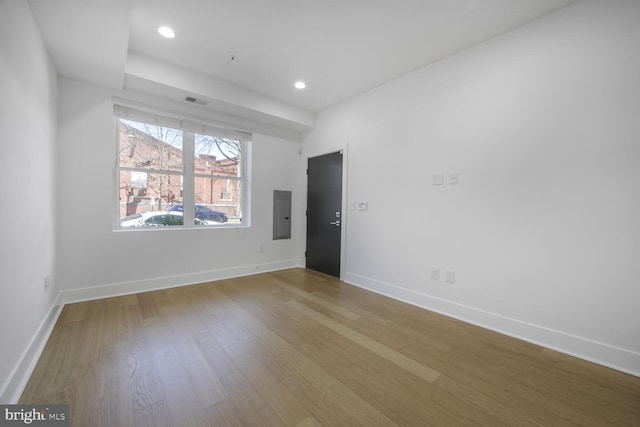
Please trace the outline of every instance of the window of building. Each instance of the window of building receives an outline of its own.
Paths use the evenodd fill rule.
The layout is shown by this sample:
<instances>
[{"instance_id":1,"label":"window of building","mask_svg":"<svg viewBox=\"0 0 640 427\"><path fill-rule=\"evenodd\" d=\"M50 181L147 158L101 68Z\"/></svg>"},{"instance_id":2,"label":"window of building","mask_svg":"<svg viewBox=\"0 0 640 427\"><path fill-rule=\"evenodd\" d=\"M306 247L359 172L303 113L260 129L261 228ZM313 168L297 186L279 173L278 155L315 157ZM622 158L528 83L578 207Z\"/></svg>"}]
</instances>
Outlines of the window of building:
<instances>
[{"instance_id":1,"label":"window of building","mask_svg":"<svg viewBox=\"0 0 640 427\"><path fill-rule=\"evenodd\" d=\"M117 141L117 151L116 174L118 182L118 212L117 229L128 229L133 227L178 228L218 227L226 225L248 225L243 210L247 203L248 195L246 161L251 135L244 132L222 129L179 118L166 117L120 105L114 105Z\"/></svg>"},{"instance_id":2,"label":"window of building","mask_svg":"<svg viewBox=\"0 0 640 427\"><path fill-rule=\"evenodd\" d=\"M233 180L226 180L226 187L220 194L220 200L232 200L233 196L232 187Z\"/></svg>"}]
</instances>

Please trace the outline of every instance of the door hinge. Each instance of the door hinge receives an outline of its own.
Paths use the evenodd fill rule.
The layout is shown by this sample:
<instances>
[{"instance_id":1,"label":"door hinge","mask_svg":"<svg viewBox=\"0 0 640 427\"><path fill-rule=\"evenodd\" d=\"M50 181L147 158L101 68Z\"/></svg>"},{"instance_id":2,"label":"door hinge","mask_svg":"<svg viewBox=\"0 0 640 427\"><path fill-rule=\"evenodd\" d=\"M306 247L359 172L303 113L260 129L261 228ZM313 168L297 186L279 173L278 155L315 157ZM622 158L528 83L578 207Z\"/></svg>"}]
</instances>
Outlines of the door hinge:
<instances>
[{"instance_id":1,"label":"door hinge","mask_svg":"<svg viewBox=\"0 0 640 427\"><path fill-rule=\"evenodd\" d=\"M307 257L307 252L306 250L304 254L305 258Z\"/></svg>"}]
</instances>

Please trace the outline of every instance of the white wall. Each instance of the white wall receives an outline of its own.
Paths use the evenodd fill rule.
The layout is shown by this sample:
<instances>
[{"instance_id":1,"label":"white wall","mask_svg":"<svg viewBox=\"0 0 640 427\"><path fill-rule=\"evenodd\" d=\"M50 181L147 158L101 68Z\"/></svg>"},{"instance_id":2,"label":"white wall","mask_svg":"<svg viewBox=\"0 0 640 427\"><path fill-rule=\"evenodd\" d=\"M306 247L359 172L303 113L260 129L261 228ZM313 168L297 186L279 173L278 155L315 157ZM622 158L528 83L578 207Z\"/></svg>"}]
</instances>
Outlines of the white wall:
<instances>
[{"instance_id":1,"label":"white wall","mask_svg":"<svg viewBox=\"0 0 640 427\"><path fill-rule=\"evenodd\" d=\"M114 184L115 136L111 97L115 95L169 110L197 111L202 116L202 110L179 105L139 93L114 91L69 79L59 79L59 168L58 181L59 189L58 254L59 280L63 287L66 301L71 301L190 283L299 265L299 232L290 240L272 241L272 190L293 190L296 182L296 162L300 161L296 143L254 133L252 147L252 226L248 228L231 228L207 230L179 230L116 232L112 230L115 190ZM264 244L264 252L259 252L260 244Z\"/></svg>"},{"instance_id":2,"label":"white wall","mask_svg":"<svg viewBox=\"0 0 640 427\"><path fill-rule=\"evenodd\" d=\"M344 280L572 354L640 375L640 285L640 24L640 2L586 0L406 76L321 113L316 128L304 140L305 157L347 147L348 201L368 201L368 211L346 211L346 260ZM431 174L459 172L459 185L431 186ZM456 284L448 284L443 281L444 269L456 270ZM441 267L440 281L429 279L429 266Z\"/></svg>"},{"instance_id":3,"label":"white wall","mask_svg":"<svg viewBox=\"0 0 640 427\"><path fill-rule=\"evenodd\" d=\"M54 148L56 132L56 76L27 3L19 0L1 0L0 5L0 110L1 149L0 160L0 178L3 207L0 222L0 352L0 403L14 402L26 380L31 362L37 358L38 346L31 345L46 334L47 321L55 317L57 290L54 267L54 213ZM43 278L51 274L51 286L45 294Z\"/></svg>"}]
</instances>

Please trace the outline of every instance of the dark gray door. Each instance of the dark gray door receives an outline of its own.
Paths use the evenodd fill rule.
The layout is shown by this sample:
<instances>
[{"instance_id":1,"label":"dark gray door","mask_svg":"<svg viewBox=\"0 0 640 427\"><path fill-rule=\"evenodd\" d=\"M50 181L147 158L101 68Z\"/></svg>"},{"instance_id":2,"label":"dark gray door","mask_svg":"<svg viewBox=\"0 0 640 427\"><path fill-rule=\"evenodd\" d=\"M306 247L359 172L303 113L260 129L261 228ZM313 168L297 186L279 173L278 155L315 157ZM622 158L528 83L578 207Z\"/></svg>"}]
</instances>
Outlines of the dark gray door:
<instances>
[{"instance_id":1,"label":"dark gray door","mask_svg":"<svg viewBox=\"0 0 640 427\"><path fill-rule=\"evenodd\" d=\"M341 152L337 152L308 159L307 217L306 267L335 277L340 277L342 209L342 167L343 157Z\"/></svg>"}]
</instances>

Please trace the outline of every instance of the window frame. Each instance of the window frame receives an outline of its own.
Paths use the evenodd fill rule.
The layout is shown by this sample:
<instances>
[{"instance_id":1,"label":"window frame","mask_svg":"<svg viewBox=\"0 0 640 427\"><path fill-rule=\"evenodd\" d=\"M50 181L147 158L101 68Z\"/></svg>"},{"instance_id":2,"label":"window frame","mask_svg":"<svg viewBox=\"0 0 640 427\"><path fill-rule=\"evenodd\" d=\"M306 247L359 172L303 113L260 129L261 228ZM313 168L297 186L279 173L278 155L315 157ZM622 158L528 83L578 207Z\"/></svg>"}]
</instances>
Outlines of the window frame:
<instances>
[{"instance_id":1,"label":"window frame","mask_svg":"<svg viewBox=\"0 0 640 427\"><path fill-rule=\"evenodd\" d=\"M241 130L223 128L211 124L204 120L167 111L161 111L145 106L114 100L113 105L113 128L115 132L115 157L114 178L116 190L114 200L115 204L113 226L114 231L182 230L187 229L207 230L225 228L250 228L250 163L252 134ZM152 174L181 176L183 224L163 227L124 227L120 225L121 198L120 177L122 171L146 173L147 177ZM182 132L182 168L180 172L168 168L163 170L125 166L120 165L120 133L119 128L121 119L156 126L172 128ZM204 178L236 181L238 218L239 222L233 222L214 224L196 224L196 178ZM240 143L237 176L221 175L205 175L197 173L195 167L196 135L201 135L234 140Z\"/></svg>"}]
</instances>

